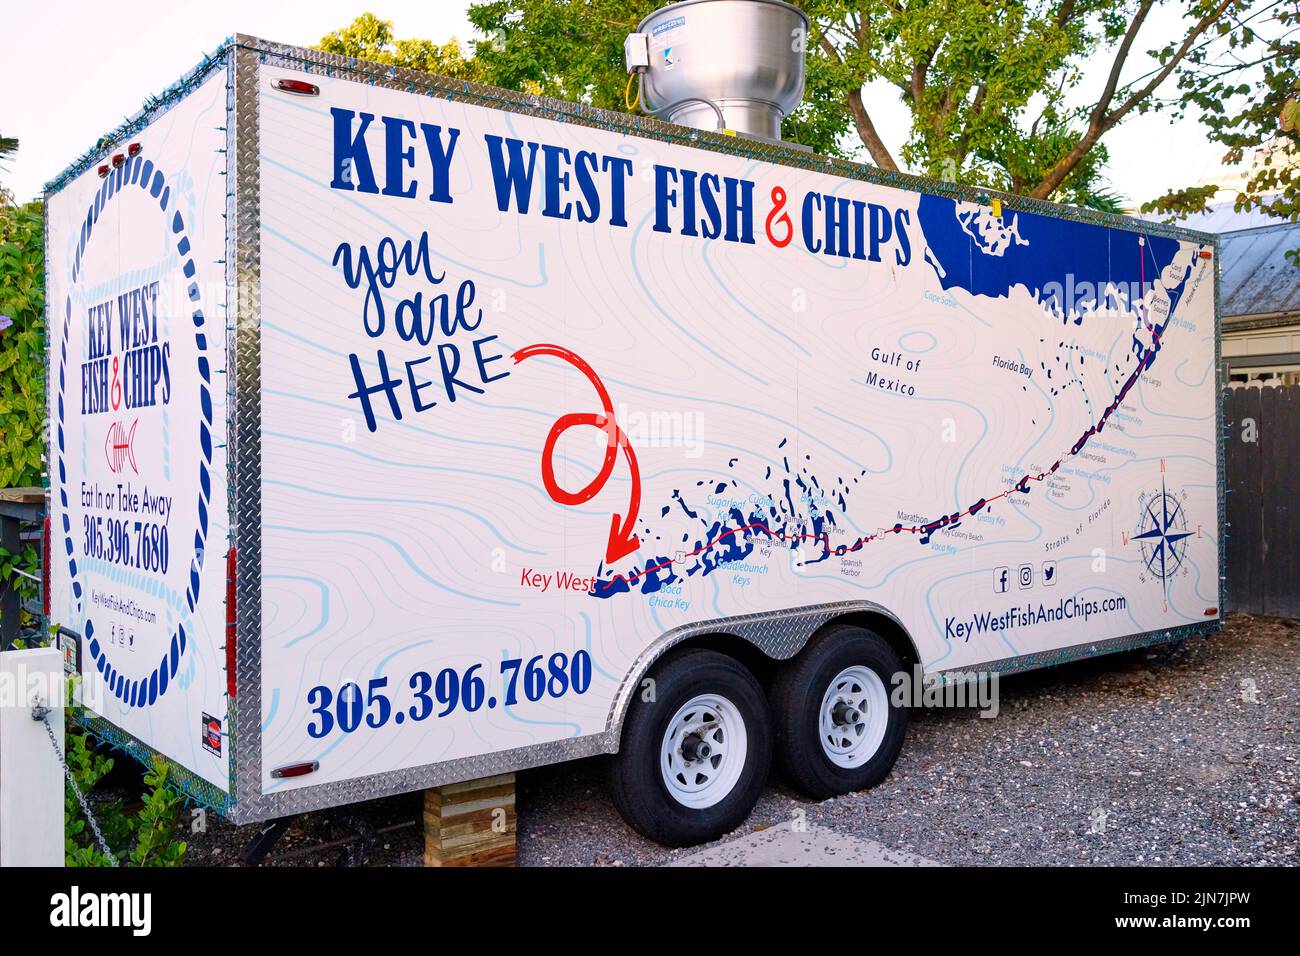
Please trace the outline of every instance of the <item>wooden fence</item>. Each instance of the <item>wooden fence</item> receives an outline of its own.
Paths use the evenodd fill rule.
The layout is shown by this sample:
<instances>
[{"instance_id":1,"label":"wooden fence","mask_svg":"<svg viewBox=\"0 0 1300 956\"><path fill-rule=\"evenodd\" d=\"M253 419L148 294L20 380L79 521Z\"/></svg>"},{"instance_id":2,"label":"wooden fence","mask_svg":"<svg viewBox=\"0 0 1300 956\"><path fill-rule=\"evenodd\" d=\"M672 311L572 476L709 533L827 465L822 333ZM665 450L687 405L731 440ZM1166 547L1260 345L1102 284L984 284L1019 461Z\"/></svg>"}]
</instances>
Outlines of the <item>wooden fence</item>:
<instances>
[{"instance_id":1,"label":"wooden fence","mask_svg":"<svg viewBox=\"0 0 1300 956\"><path fill-rule=\"evenodd\" d=\"M1228 535L1226 545L1227 610L1296 618L1300 618L1300 386L1230 388L1225 400Z\"/></svg>"}]
</instances>

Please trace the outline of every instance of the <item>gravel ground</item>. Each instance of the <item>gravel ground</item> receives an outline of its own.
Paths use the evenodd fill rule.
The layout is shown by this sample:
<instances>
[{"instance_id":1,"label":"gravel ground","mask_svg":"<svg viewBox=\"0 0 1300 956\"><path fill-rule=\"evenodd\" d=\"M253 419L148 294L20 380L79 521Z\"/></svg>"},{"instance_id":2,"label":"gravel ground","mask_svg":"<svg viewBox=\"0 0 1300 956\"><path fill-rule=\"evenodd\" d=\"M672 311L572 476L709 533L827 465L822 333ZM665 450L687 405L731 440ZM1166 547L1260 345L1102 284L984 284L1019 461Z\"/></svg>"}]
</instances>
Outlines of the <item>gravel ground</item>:
<instances>
[{"instance_id":1,"label":"gravel ground","mask_svg":"<svg viewBox=\"0 0 1300 956\"><path fill-rule=\"evenodd\" d=\"M1039 865L1296 865L1300 858L1300 623L1237 615L1220 634L1154 652L1111 656L1001 680L999 716L987 720L973 710L932 710L915 712L904 751L888 780L872 790L821 802L807 801L774 779L745 827L723 840L797 819L948 864ZM694 851L668 851L640 837L623 823L603 791L601 760L595 758L522 773L519 788L519 856L521 865L659 865ZM373 827L398 827L380 836L365 862L372 865L420 865L421 839L417 826L418 794L365 804L364 814ZM349 824L311 813L294 826L268 862L274 865L330 865L340 848L311 849L322 842L347 838ZM192 842L190 864L231 863L255 829L218 824Z\"/></svg>"}]
</instances>

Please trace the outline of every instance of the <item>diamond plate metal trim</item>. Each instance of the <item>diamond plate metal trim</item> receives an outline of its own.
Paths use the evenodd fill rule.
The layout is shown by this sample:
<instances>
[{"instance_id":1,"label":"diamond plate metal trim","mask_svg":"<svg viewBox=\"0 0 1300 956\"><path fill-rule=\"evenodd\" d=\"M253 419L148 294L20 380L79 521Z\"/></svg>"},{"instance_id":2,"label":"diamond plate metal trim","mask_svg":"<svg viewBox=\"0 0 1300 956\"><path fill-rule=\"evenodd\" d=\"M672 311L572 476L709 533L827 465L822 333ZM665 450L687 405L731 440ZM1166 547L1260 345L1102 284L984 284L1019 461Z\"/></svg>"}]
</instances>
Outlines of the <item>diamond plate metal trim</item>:
<instances>
[{"instance_id":1,"label":"diamond plate metal trim","mask_svg":"<svg viewBox=\"0 0 1300 956\"><path fill-rule=\"evenodd\" d=\"M260 157L258 81L260 70L258 54L235 44L231 68L231 147L228 153L228 217L227 291L228 339L228 498L231 541L236 551L235 599L236 603L235 697L231 704L233 788L237 809L253 806L261 795L261 647L262 625L261 590L261 439L260 268Z\"/></svg>"},{"instance_id":2,"label":"diamond plate metal trim","mask_svg":"<svg viewBox=\"0 0 1300 956\"><path fill-rule=\"evenodd\" d=\"M1216 420L1218 431L1218 440L1216 444L1216 473L1218 477L1218 513L1217 517L1219 585L1218 592L1218 624L1221 629L1227 610L1226 538L1228 534L1226 517L1227 493L1226 451L1228 436L1225 405L1227 398L1227 368L1222 356L1222 296L1220 244L1217 235L1212 242L1214 262L1214 332L1216 385L1219 399L1216 403Z\"/></svg>"},{"instance_id":3,"label":"diamond plate metal trim","mask_svg":"<svg viewBox=\"0 0 1300 956\"><path fill-rule=\"evenodd\" d=\"M383 797L525 769L612 752L608 732L493 753L296 789L281 793L275 792L240 800L230 809L229 818L238 824L262 821L281 816L372 800Z\"/></svg>"},{"instance_id":4,"label":"diamond plate metal trim","mask_svg":"<svg viewBox=\"0 0 1300 956\"><path fill-rule=\"evenodd\" d=\"M1108 654L1148 647L1211 634L1223 628L1221 619L1162 630L1122 636L1105 640L1007 658L980 664L953 668L927 673L924 677L943 683L945 677L978 673L996 673L1001 676L1068 663Z\"/></svg>"},{"instance_id":5,"label":"diamond plate metal trim","mask_svg":"<svg viewBox=\"0 0 1300 956\"><path fill-rule=\"evenodd\" d=\"M161 760L167 767L167 786L181 793L196 804L213 810L222 815L229 815L234 799L205 779L163 755L112 723L87 711L79 718L80 726L95 739L123 751L144 766L149 767L155 759Z\"/></svg>"},{"instance_id":6,"label":"diamond plate metal trim","mask_svg":"<svg viewBox=\"0 0 1300 956\"><path fill-rule=\"evenodd\" d=\"M238 617L241 632L260 634L260 407L259 214L257 82L259 64L273 65L660 140L892 186L983 202L988 197L978 190L811 155L785 146L689 130L646 117L632 117L553 99L516 93L237 35L234 40L235 78L234 214L239 311L232 342L236 365L231 482L231 522L238 553ZM259 641L241 642L237 649L238 695L235 704L236 803L231 818L248 822L618 750L622 723L637 685L656 660L673 647L695 637L711 634L737 635L778 661L794 656L817 629L837 616L865 612L881 613L902 626L895 615L870 601L845 603L715 620L679 627L660 636L635 661L616 695L604 733L275 793L261 794L261 666ZM1123 229L1209 241L1205 234L1004 194L1006 206ZM1066 659L1055 651L1055 659L998 662L1006 669L1026 669ZM1116 639L1132 646L1172 639L1163 632L1152 640L1150 635ZM1188 629L1202 633L1209 625L1195 625Z\"/></svg>"}]
</instances>

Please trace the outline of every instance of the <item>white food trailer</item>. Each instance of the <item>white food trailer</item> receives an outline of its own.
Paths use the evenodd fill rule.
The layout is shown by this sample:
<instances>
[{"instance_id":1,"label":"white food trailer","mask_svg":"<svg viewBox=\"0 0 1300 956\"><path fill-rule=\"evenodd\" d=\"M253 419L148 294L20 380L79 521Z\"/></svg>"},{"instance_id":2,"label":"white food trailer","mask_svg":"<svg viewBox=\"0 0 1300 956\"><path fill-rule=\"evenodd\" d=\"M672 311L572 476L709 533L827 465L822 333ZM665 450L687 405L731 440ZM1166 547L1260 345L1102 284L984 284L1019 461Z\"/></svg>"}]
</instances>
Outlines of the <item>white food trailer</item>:
<instances>
[{"instance_id":1,"label":"white food trailer","mask_svg":"<svg viewBox=\"0 0 1300 956\"><path fill-rule=\"evenodd\" d=\"M664 844L690 844L737 826L749 813L775 760L801 790L820 798L882 781L903 744L908 709L891 696L899 674L942 680L974 671L1008 672L1207 633L1220 626L1223 501L1214 239L1202 234L833 161L761 136L693 129L237 36L48 187L49 611L90 708L89 729L139 756L162 755L191 798L244 823L585 756L611 753L611 793L630 823ZM630 40L650 98L655 69L706 60L705 4L684 3Z\"/></svg>"}]
</instances>

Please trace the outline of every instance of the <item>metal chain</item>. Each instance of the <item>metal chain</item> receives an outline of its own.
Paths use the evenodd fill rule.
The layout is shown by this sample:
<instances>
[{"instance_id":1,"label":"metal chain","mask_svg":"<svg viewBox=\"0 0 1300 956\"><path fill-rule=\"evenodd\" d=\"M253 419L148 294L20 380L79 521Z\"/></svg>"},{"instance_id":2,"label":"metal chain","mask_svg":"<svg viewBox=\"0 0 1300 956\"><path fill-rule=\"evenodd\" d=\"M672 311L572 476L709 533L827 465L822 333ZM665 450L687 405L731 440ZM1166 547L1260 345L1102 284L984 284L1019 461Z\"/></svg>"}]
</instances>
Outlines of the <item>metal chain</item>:
<instances>
[{"instance_id":1,"label":"metal chain","mask_svg":"<svg viewBox=\"0 0 1300 956\"><path fill-rule=\"evenodd\" d=\"M67 764L49 720L50 709L38 704L33 707L32 717L44 725L65 777L72 790L93 833L94 839L100 850L114 868L120 865L111 851L87 800Z\"/></svg>"}]
</instances>

